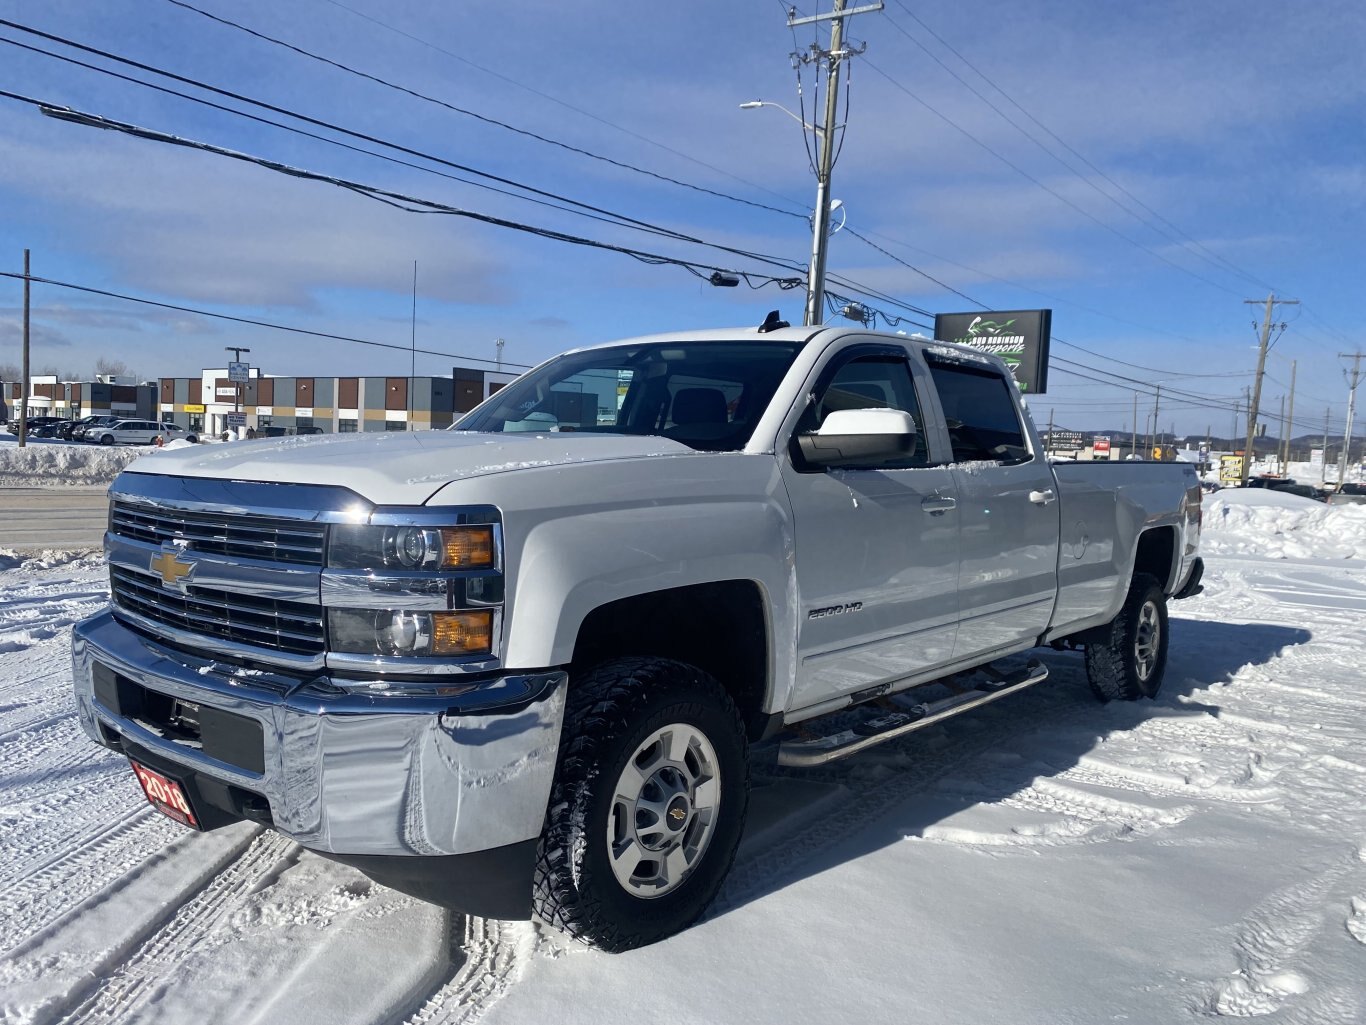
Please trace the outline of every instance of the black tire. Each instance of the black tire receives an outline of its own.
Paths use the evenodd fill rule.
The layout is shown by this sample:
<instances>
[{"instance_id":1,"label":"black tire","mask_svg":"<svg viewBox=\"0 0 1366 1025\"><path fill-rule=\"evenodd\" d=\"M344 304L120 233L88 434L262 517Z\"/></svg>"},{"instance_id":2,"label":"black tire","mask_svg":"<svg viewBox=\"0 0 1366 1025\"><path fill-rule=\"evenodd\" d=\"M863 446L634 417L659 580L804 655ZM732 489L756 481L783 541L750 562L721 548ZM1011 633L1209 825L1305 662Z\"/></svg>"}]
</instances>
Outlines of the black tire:
<instances>
[{"instance_id":1,"label":"black tire","mask_svg":"<svg viewBox=\"0 0 1366 1025\"><path fill-rule=\"evenodd\" d=\"M199 441L197 435L193 434L188 434L185 439L188 443L195 444Z\"/></svg>"},{"instance_id":2,"label":"black tire","mask_svg":"<svg viewBox=\"0 0 1366 1025\"><path fill-rule=\"evenodd\" d=\"M729 695L715 679L693 666L663 658L625 658L604 663L571 682L557 767L534 874L533 907L540 918L586 944L614 953L654 943L695 923L716 894L733 861L745 821L749 790L748 748L742 719ZM693 862L657 895L645 896L633 879L623 883L612 865L609 831L623 821L618 792L629 762L647 756L641 745L675 726L704 737L714 762L717 797L706 838ZM689 802L685 830L690 836L703 815ZM637 810L631 836L639 835L641 818ZM670 805L666 817L681 814Z\"/></svg>"},{"instance_id":3,"label":"black tire","mask_svg":"<svg viewBox=\"0 0 1366 1025\"><path fill-rule=\"evenodd\" d=\"M112 446L115 440L112 434L103 434L98 438L98 443L103 446Z\"/></svg>"},{"instance_id":4,"label":"black tire","mask_svg":"<svg viewBox=\"0 0 1366 1025\"><path fill-rule=\"evenodd\" d=\"M1104 640L1088 643L1084 652L1088 680L1093 691L1101 701L1136 700L1142 697L1153 698L1159 693L1166 667L1168 647L1168 620L1165 596L1158 581L1149 574L1136 573L1121 611L1105 629Z\"/></svg>"}]
</instances>

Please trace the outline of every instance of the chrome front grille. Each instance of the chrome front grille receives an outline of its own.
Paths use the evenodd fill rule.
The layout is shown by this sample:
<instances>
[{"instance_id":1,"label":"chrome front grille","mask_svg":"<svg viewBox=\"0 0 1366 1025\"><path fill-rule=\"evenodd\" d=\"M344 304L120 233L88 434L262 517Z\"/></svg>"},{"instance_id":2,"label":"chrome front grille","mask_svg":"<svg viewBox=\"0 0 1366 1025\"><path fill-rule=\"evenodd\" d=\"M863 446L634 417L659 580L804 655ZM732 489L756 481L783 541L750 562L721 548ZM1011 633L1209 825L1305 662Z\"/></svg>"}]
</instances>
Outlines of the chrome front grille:
<instances>
[{"instance_id":1,"label":"chrome front grille","mask_svg":"<svg viewBox=\"0 0 1366 1025\"><path fill-rule=\"evenodd\" d=\"M267 598L190 584L183 593L164 587L158 578L133 571L124 566L111 565L111 589L114 605L143 618L184 632L297 655L314 656L323 653L325 640L322 609L319 605Z\"/></svg>"},{"instance_id":2,"label":"chrome front grille","mask_svg":"<svg viewBox=\"0 0 1366 1025\"><path fill-rule=\"evenodd\" d=\"M251 515L184 511L155 508L116 499L111 505L110 532L122 537L155 545L173 542L183 546L187 552L260 560L298 566L322 566L326 529L324 524L302 520Z\"/></svg>"}]
</instances>

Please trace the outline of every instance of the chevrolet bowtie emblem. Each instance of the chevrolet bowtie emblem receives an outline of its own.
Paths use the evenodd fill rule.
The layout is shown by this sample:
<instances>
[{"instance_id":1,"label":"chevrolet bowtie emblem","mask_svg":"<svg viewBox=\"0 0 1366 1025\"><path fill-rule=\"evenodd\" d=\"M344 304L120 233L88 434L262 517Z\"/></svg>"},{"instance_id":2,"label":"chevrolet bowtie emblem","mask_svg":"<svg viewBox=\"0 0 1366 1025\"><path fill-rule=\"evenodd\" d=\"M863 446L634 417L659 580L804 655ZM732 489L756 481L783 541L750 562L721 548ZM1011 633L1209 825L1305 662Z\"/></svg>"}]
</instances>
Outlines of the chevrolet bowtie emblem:
<instances>
[{"instance_id":1,"label":"chevrolet bowtie emblem","mask_svg":"<svg viewBox=\"0 0 1366 1025\"><path fill-rule=\"evenodd\" d=\"M676 822L680 822L684 820L687 814L682 809L676 808L669 811L669 816Z\"/></svg>"},{"instance_id":2,"label":"chevrolet bowtie emblem","mask_svg":"<svg viewBox=\"0 0 1366 1025\"><path fill-rule=\"evenodd\" d=\"M196 565L193 561L182 561L178 556L176 551L163 549L161 553L151 558L149 566L150 570L159 576L163 585L168 588L183 591Z\"/></svg>"}]
</instances>

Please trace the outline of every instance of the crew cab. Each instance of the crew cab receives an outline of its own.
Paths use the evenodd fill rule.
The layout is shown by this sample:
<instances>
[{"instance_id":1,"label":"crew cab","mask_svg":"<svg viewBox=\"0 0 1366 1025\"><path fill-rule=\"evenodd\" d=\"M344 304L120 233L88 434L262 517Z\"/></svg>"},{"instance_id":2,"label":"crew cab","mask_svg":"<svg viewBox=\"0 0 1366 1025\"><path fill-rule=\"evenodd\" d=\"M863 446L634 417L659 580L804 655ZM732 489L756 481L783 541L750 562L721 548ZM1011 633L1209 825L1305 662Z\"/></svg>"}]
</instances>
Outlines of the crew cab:
<instances>
[{"instance_id":1,"label":"crew cab","mask_svg":"<svg viewBox=\"0 0 1366 1025\"><path fill-rule=\"evenodd\" d=\"M152 803L198 829L250 818L400 889L486 917L539 917L592 945L618 951L658 940L696 921L721 885L745 825L750 761L762 755L790 766L821 765L1043 682L1048 670L1030 651L1044 645L1083 648L1089 683L1102 700L1155 696L1167 663L1167 600L1198 591L1201 486L1188 464L1050 464L1005 364L974 349L854 328L808 327L660 335L575 350L531 370L445 431L321 436L170 452L132 463L109 489L110 608L74 627L72 663L81 722L94 741L127 754Z\"/></svg>"}]
</instances>

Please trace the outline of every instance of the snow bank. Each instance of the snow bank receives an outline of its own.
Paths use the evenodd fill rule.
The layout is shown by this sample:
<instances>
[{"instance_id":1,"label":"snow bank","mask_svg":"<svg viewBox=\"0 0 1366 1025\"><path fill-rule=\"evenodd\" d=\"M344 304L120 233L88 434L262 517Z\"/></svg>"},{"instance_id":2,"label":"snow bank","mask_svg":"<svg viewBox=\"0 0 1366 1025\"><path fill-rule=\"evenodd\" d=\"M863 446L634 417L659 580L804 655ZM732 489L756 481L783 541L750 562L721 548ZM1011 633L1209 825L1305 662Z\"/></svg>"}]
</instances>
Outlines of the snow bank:
<instances>
[{"instance_id":1,"label":"snow bank","mask_svg":"<svg viewBox=\"0 0 1366 1025\"><path fill-rule=\"evenodd\" d=\"M1264 489L1228 489L1206 499L1201 544L1205 554L1260 555L1275 558L1310 558L1333 559L1366 558L1366 505L1328 506L1306 498Z\"/></svg>"},{"instance_id":2,"label":"snow bank","mask_svg":"<svg viewBox=\"0 0 1366 1025\"><path fill-rule=\"evenodd\" d=\"M0 446L0 486L31 486L98 485L110 483L124 467L145 450L135 448L116 446L106 447L78 444L32 444L22 448L11 444Z\"/></svg>"},{"instance_id":3,"label":"snow bank","mask_svg":"<svg viewBox=\"0 0 1366 1025\"><path fill-rule=\"evenodd\" d=\"M138 446L98 446L76 443L33 443L21 449L15 444L0 445L0 486L88 486L107 485L130 463L139 457L197 446L184 439L175 439L162 448Z\"/></svg>"}]
</instances>

